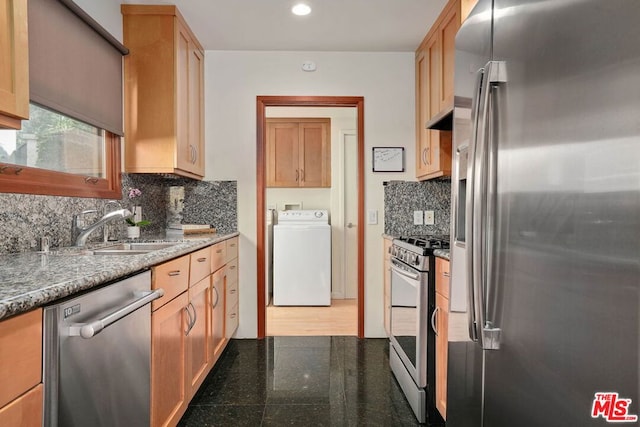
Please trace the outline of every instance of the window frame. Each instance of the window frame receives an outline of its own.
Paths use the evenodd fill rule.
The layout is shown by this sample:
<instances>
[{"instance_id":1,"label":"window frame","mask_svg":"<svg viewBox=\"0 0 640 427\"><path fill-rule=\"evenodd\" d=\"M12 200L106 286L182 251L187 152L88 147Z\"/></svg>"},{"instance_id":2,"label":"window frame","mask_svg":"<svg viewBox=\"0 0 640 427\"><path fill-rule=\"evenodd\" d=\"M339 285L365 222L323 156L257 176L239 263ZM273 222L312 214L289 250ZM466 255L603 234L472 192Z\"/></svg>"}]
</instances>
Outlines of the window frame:
<instances>
[{"instance_id":1,"label":"window frame","mask_svg":"<svg viewBox=\"0 0 640 427\"><path fill-rule=\"evenodd\" d=\"M38 168L0 162L0 192L7 193L13 193L93 198L116 199L121 199L121 137L105 130L104 134L105 156L105 178L61 172Z\"/></svg>"}]
</instances>

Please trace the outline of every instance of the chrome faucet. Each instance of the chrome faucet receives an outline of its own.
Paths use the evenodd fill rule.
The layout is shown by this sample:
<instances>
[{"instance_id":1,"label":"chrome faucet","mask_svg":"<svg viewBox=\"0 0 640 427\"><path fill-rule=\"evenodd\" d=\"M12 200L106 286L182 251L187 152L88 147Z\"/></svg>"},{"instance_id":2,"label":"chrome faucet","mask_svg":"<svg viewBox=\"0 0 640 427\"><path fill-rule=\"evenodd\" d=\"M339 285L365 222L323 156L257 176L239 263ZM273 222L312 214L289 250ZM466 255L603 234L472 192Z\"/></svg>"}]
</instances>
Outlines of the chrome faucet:
<instances>
[{"instance_id":1,"label":"chrome faucet","mask_svg":"<svg viewBox=\"0 0 640 427\"><path fill-rule=\"evenodd\" d=\"M121 229L118 224L110 223L104 225L103 230L103 239L105 243L111 241L117 240ZM102 211L103 215L115 210L119 210L123 209L121 203L116 200L110 200L105 203Z\"/></svg>"},{"instance_id":2,"label":"chrome faucet","mask_svg":"<svg viewBox=\"0 0 640 427\"><path fill-rule=\"evenodd\" d=\"M86 210L73 216L73 235L75 239L75 246L81 247L84 246L89 235L91 233L99 227L112 221L129 218L134 215L127 209L119 209L105 214L96 222L87 226L84 226L84 214L97 213L97 210Z\"/></svg>"}]
</instances>

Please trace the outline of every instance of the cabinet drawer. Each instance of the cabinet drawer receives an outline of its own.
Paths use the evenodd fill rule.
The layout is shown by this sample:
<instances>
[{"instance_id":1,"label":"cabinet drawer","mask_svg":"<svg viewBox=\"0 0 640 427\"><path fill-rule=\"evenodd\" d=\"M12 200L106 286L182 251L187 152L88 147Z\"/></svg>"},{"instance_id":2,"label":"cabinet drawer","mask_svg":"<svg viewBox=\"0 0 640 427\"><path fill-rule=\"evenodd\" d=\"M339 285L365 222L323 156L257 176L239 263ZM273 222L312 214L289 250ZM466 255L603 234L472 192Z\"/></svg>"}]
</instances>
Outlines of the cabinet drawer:
<instances>
[{"instance_id":1,"label":"cabinet drawer","mask_svg":"<svg viewBox=\"0 0 640 427\"><path fill-rule=\"evenodd\" d=\"M449 288L450 266L450 262L444 259L440 258L436 258L436 292L440 293L444 297L449 299Z\"/></svg>"},{"instance_id":2,"label":"cabinet drawer","mask_svg":"<svg viewBox=\"0 0 640 427\"><path fill-rule=\"evenodd\" d=\"M227 262L228 262L238 257L238 237L233 238L226 241L226 258Z\"/></svg>"},{"instance_id":3,"label":"cabinet drawer","mask_svg":"<svg viewBox=\"0 0 640 427\"><path fill-rule=\"evenodd\" d=\"M211 274L211 246L192 253L190 256L190 263L189 286L192 286Z\"/></svg>"},{"instance_id":4,"label":"cabinet drawer","mask_svg":"<svg viewBox=\"0 0 640 427\"><path fill-rule=\"evenodd\" d=\"M0 425L7 427L41 427L43 418L43 385L39 384L28 392L4 407L0 408Z\"/></svg>"},{"instance_id":5,"label":"cabinet drawer","mask_svg":"<svg viewBox=\"0 0 640 427\"><path fill-rule=\"evenodd\" d=\"M227 282L228 284L232 283L234 284L238 282L238 260L239 259L235 258L227 264Z\"/></svg>"},{"instance_id":6,"label":"cabinet drawer","mask_svg":"<svg viewBox=\"0 0 640 427\"><path fill-rule=\"evenodd\" d=\"M152 302L152 310L156 310L180 294L188 289L189 281L190 255L186 255L181 257L152 268L152 289L162 288L165 292L164 296Z\"/></svg>"},{"instance_id":7,"label":"cabinet drawer","mask_svg":"<svg viewBox=\"0 0 640 427\"><path fill-rule=\"evenodd\" d=\"M41 382L42 350L42 309L37 309L0 322L0 408ZM0 425L8 425L1 422Z\"/></svg>"},{"instance_id":8,"label":"cabinet drawer","mask_svg":"<svg viewBox=\"0 0 640 427\"><path fill-rule=\"evenodd\" d=\"M239 318L238 313L238 304L236 304L229 309L228 309L226 314L225 331L225 338L231 338L235 332L238 326L238 322Z\"/></svg>"},{"instance_id":9,"label":"cabinet drawer","mask_svg":"<svg viewBox=\"0 0 640 427\"><path fill-rule=\"evenodd\" d=\"M232 307L237 304L238 300L238 286L237 281L233 283L231 283L227 282L226 289L226 304L228 307Z\"/></svg>"},{"instance_id":10,"label":"cabinet drawer","mask_svg":"<svg viewBox=\"0 0 640 427\"><path fill-rule=\"evenodd\" d=\"M226 242L223 241L212 246L211 249L211 271L214 272L226 264Z\"/></svg>"}]
</instances>

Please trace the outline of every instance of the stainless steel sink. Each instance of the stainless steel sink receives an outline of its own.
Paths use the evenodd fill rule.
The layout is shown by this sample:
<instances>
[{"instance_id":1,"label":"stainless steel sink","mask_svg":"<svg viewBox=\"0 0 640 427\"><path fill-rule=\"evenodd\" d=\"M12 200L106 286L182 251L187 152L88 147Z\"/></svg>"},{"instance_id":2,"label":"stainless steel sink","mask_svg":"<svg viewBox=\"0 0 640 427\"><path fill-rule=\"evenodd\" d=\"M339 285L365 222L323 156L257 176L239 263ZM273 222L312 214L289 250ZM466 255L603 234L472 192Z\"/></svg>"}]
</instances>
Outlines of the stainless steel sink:
<instances>
[{"instance_id":1,"label":"stainless steel sink","mask_svg":"<svg viewBox=\"0 0 640 427\"><path fill-rule=\"evenodd\" d=\"M93 255L130 255L143 254L171 247L179 243L180 242L154 242L146 243L143 242L139 243L122 243L98 249L93 250Z\"/></svg>"}]
</instances>

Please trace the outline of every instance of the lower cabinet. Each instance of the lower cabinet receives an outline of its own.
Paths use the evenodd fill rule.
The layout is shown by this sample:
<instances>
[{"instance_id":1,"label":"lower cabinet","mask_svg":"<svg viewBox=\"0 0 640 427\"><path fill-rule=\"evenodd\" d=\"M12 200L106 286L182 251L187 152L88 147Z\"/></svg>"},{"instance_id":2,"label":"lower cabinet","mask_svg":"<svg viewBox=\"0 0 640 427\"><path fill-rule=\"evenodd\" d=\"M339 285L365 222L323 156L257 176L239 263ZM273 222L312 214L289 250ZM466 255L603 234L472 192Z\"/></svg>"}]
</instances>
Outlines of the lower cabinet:
<instances>
[{"instance_id":1,"label":"lower cabinet","mask_svg":"<svg viewBox=\"0 0 640 427\"><path fill-rule=\"evenodd\" d=\"M186 310L188 303L188 296L185 292L152 313L151 388L151 426L172 426L177 424L186 409L188 402L186 390L186 366L187 342L186 330L188 325Z\"/></svg>"},{"instance_id":2,"label":"lower cabinet","mask_svg":"<svg viewBox=\"0 0 640 427\"><path fill-rule=\"evenodd\" d=\"M212 274L211 282L212 296L212 312L211 329L210 352L212 356L213 363L215 363L224 349L226 343L225 338L225 291L224 286L226 274L226 269L223 267Z\"/></svg>"},{"instance_id":3,"label":"lower cabinet","mask_svg":"<svg viewBox=\"0 0 640 427\"><path fill-rule=\"evenodd\" d=\"M7 427L32 427L41 426L43 421L43 385L39 384L23 395L0 409L0 425Z\"/></svg>"},{"instance_id":4,"label":"lower cabinet","mask_svg":"<svg viewBox=\"0 0 640 427\"><path fill-rule=\"evenodd\" d=\"M208 276L196 284L189 289L189 302L188 306L193 312L186 314L190 317L191 324L187 329L188 368L189 378L188 386L189 392L189 399L191 399L206 377L210 367L210 341L211 339L210 328L212 313L211 306L211 278Z\"/></svg>"},{"instance_id":5,"label":"lower cabinet","mask_svg":"<svg viewBox=\"0 0 640 427\"><path fill-rule=\"evenodd\" d=\"M152 271L152 289L163 288L166 294L152 305L151 426L176 426L190 402L228 343L230 328L234 331L237 326L237 238L233 238L154 267ZM228 287L227 277L229 271L235 272L235 281L232 288ZM230 294L235 307L227 306L227 296L234 286L236 291ZM232 260L230 269L227 260L229 254L236 257ZM235 326L229 319L235 319Z\"/></svg>"},{"instance_id":6,"label":"lower cabinet","mask_svg":"<svg viewBox=\"0 0 640 427\"><path fill-rule=\"evenodd\" d=\"M0 426L7 427L41 427L43 420L42 352L42 309L37 309L0 322Z\"/></svg>"},{"instance_id":7,"label":"lower cabinet","mask_svg":"<svg viewBox=\"0 0 640 427\"><path fill-rule=\"evenodd\" d=\"M436 386L435 395L436 407L446 421L447 391L448 351L448 330L449 308L449 270L450 262L444 259L436 258L436 310L435 314L436 338L436 358L435 362L436 368Z\"/></svg>"}]
</instances>

